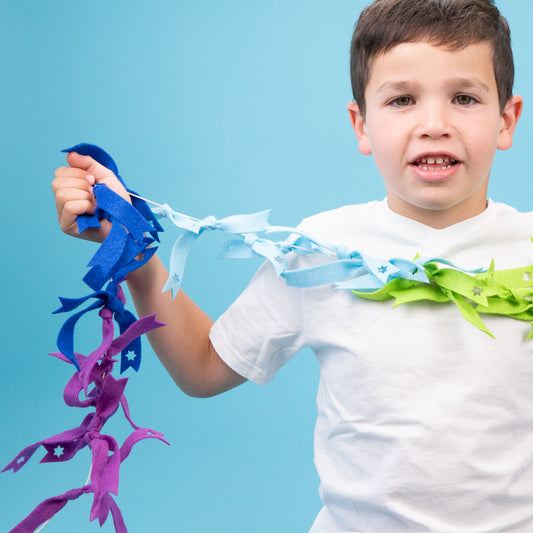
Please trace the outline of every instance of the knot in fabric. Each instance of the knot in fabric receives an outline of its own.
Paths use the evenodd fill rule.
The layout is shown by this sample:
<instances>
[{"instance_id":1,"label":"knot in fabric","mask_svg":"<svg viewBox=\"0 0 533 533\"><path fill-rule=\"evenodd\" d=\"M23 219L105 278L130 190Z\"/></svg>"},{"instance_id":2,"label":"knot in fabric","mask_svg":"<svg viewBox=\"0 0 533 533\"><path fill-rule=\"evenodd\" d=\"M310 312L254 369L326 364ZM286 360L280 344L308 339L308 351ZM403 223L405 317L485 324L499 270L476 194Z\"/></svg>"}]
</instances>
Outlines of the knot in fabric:
<instances>
[{"instance_id":1,"label":"knot in fabric","mask_svg":"<svg viewBox=\"0 0 533 533\"><path fill-rule=\"evenodd\" d=\"M87 430L87 434L90 439L99 438L99 433L103 426L105 421L103 418L96 414L94 416L89 423ZM94 435L98 435L95 438Z\"/></svg>"},{"instance_id":2,"label":"knot in fabric","mask_svg":"<svg viewBox=\"0 0 533 533\"><path fill-rule=\"evenodd\" d=\"M251 247L257 239L257 234L253 233L249 233L245 235L243 240L245 245L249 247Z\"/></svg>"},{"instance_id":3,"label":"knot in fabric","mask_svg":"<svg viewBox=\"0 0 533 533\"><path fill-rule=\"evenodd\" d=\"M114 297L110 297L106 303L106 308L115 313L119 315L123 312L125 308L123 302L116 296L112 296Z\"/></svg>"},{"instance_id":4,"label":"knot in fabric","mask_svg":"<svg viewBox=\"0 0 533 533\"><path fill-rule=\"evenodd\" d=\"M213 230L222 229L221 227L221 223L219 222L215 216L211 215L203 219L202 224L203 229Z\"/></svg>"},{"instance_id":5,"label":"knot in fabric","mask_svg":"<svg viewBox=\"0 0 533 533\"><path fill-rule=\"evenodd\" d=\"M338 246L336 251L337 257L341 260L350 259L351 257L351 252L346 246L342 245Z\"/></svg>"},{"instance_id":6,"label":"knot in fabric","mask_svg":"<svg viewBox=\"0 0 533 533\"><path fill-rule=\"evenodd\" d=\"M165 203L165 204L156 207L151 210L158 216L169 218L171 218L172 213L173 211L169 205Z\"/></svg>"}]
</instances>

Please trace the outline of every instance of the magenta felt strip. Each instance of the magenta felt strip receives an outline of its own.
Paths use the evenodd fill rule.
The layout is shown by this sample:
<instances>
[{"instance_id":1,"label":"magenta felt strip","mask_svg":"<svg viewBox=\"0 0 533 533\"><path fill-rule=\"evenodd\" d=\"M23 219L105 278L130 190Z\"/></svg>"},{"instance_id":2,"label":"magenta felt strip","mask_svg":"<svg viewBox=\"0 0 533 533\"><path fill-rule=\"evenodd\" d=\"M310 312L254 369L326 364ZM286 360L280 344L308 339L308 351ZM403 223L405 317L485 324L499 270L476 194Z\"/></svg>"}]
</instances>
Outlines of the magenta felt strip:
<instances>
[{"instance_id":1,"label":"magenta felt strip","mask_svg":"<svg viewBox=\"0 0 533 533\"><path fill-rule=\"evenodd\" d=\"M61 495L49 498L40 503L29 515L16 526L8 532L10 533L28 533L32 532L49 520L56 514L65 507L67 503L80 497L81 495L94 492L94 486L90 484L77 489L72 489ZM100 501L99 515L94 517L99 519L100 527L104 524L111 511L116 533L128 533L120 510L116 503L110 495L105 493Z\"/></svg>"},{"instance_id":2,"label":"magenta felt strip","mask_svg":"<svg viewBox=\"0 0 533 533\"><path fill-rule=\"evenodd\" d=\"M70 490L62 495L49 498L40 503L30 514L8 533L28 533L32 532L51 518L62 509L69 501L74 500L86 493L92 492L92 486L85 486L85 487Z\"/></svg>"},{"instance_id":3,"label":"magenta felt strip","mask_svg":"<svg viewBox=\"0 0 533 533\"><path fill-rule=\"evenodd\" d=\"M41 524L61 509L74 494L78 497L84 492L94 492L94 498L90 516L91 520L98 518L101 523L106 520L109 511L115 510L114 517L120 524L121 518L117 513L119 507L108 497L108 493L118 494L120 464L129 454L134 444L148 438L155 438L166 443L161 433L147 428L140 428L132 422L123 392L129 378L115 379L109 372L104 375L99 374L88 402L83 403L83 407L94 406L96 411L87 415L80 426L43 440L22 450L4 470L18 471L31 457L41 445L47 452L41 462L63 462L69 460L82 448L89 446L92 451L91 488L70 492L65 495L45 501L25 520L38 521L37 525ZM120 448L113 436L100 433L104 424L116 411L121 404L134 430ZM83 388L80 378L70 380L66 387L65 395L70 398L76 398L81 407L82 403L78 397ZM76 377L88 370L92 362L89 356L81 359L81 373L76 373ZM128 337L139 332L134 328L123 336ZM153 325L153 316L147 318L144 323ZM32 531L27 528L17 531Z\"/></svg>"}]
</instances>

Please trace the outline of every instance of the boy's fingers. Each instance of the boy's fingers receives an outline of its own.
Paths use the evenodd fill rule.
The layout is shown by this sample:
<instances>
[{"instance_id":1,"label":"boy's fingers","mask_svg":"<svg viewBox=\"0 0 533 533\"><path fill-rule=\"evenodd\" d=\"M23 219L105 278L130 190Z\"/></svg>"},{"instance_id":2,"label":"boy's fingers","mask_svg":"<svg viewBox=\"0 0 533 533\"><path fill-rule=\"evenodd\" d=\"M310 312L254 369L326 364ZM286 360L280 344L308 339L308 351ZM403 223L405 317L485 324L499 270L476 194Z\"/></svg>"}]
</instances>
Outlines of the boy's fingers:
<instances>
[{"instance_id":1,"label":"boy's fingers","mask_svg":"<svg viewBox=\"0 0 533 533\"><path fill-rule=\"evenodd\" d=\"M55 178L73 178L85 180L85 178L87 175L87 171L83 170L79 168L67 167L60 167L55 170L54 175Z\"/></svg>"},{"instance_id":2,"label":"boy's fingers","mask_svg":"<svg viewBox=\"0 0 533 533\"><path fill-rule=\"evenodd\" d=\"M79 215L87 214L91 215L94 214L94 206L93 202L89 199L71 199L63 204L63 208L61 213L59 219L61 225L69 225L76 220Z\"/></svg>"},{"instance_id":3,"label":"boy's fingers","mask_svg":"<svg viewBox=\"0 0 533 533\"><path fill-rule=\"evenodd\" d=\"M72 204L69 208L68 212L76 215L88 213L89 215L94 213L95 200L91 190L85 190L77 188L60 188L55 195L56 208L58 213L58 218L60 221L63 216L66 205L70 202L76 201L77 202L84 202L83 207L75 213L72 210Z\"/></svg>"},{"instance_id":4,"label":"boy's fingers","mask_svg":"<svg viewBox=\"0 0 533 533\"><path fill-rule=\"evenodd\" d=\"M83 176L73 176L75 177L69 175L65 176L57 175L54 179L51 184L54 195L58 193L64 189L77 189L85 191L92 194L92 186L86 178L87 175L83 172Z\"/></svg>"},{"instance_id":5,"label":"boy's fingers","mask_svg":"<svg viewBox=\"0 0 533 533\"><path fill-rule=\"evenodd\" d=\"M94 214L94 207L91 201L81 199L79 200L71 200L65 203L62 207L62 211L58 215L58 220L61 228L64 233L75 236L79 236L79 233L77 223L77 219L80 214Z\"/></svg>"}]
</instances>

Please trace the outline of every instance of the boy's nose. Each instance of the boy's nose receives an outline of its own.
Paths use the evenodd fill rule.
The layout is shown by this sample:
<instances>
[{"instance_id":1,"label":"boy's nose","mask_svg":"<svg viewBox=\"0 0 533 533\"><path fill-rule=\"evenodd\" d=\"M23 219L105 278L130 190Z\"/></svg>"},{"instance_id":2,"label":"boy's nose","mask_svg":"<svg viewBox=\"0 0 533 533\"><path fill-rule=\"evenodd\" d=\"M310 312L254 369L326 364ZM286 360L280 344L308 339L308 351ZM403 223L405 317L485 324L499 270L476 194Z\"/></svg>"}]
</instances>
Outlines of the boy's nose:
<instances>
[{"instance_id":1,"label":"boy's nose","mask_svg":"<svg viewBox=\"0 0 533 533\"><path fill-rule=\"evenodd\" d=\"M451 130L451 126L449 122L449 113L445 106L439 105L432 105L423 110L420 116L420 120L419 131L420 135L434 139L437 139L450 134Z\"/></svg>"}]
</instances>

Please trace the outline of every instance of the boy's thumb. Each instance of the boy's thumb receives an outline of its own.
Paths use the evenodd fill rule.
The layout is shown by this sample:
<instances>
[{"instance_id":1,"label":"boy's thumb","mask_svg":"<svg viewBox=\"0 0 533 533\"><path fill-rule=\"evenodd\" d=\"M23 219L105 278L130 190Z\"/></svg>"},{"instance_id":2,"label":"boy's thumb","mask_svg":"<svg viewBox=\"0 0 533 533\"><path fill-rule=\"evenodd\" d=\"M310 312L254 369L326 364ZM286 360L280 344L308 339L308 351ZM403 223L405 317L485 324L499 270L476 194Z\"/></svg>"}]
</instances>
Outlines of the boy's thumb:
<instances>
[{"instance_id":1,"label":"boy's thumb","mask_svg":"<svg viewBox=\"0 0 533 533\"><path fill-rule=\"evenodd\" d=\"M81 155L75 152L68 153L66 158L68 163L71 167L78 168L86 171L94 177L97 183L105 182L108 179L116 177L113 172L96 161L92 157L85 155Z\"/></svg>"},{"instance_id":2,"label":"boy's thumb","mask_svg":"<svg viewBox=\"0 0 533 533\"><path fill-rule=\"evenodd\" d=\"M81 155L75 152L69 152L66 157L68 164L72 167L81 169L87 172L88 175L92 175L95 179L95 183L100 183L105 185L127 201L131 203L130 195L129 194L123 185L112 171L96 161L91 156Z\"/></svg>"}]
</instances>

